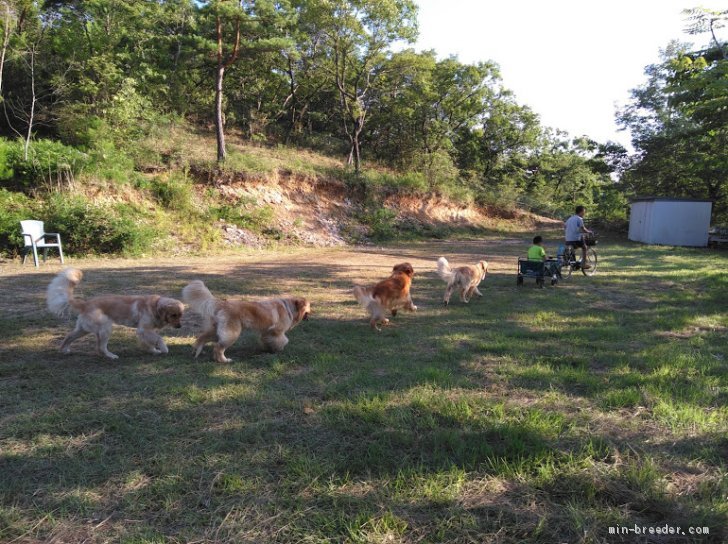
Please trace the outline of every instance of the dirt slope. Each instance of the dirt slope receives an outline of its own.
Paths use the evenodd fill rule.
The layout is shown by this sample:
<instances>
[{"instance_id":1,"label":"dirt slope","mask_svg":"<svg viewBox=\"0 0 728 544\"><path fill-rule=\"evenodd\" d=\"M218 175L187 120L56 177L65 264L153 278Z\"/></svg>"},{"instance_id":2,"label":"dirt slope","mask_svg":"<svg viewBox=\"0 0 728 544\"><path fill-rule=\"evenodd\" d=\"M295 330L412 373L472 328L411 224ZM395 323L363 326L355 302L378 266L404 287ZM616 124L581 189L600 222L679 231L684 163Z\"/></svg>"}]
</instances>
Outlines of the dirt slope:
<instances>
[{"instance_id":1,"label":"dirt slope","mask_svg":"<svg viewBox=\"0 0 728 544\"><path fill-rule=\"evenodd\" d=\"M254 202L258 206L270 206L274 211L275 228L294 240L314 246L339 246L355 241L366 241L371 234L371 227L360 219L366 205L362 195L353 194L350 188L338 180L313 179L304 177L276 175L267 179L247 179L243 178L216 180L215 186L225 200L231 203L243 201ZM421 196L392 194L369 200L367 207L369 212L379 206L389 210L393 224L426 227L495 228L506 230L518 230L558 226L559 221L518 210L507 211L454 202L438 195ZM253 233L229 224L221 223L225 238L230 244L262 245L263 241Z\"/></svg>"}]
</instances>

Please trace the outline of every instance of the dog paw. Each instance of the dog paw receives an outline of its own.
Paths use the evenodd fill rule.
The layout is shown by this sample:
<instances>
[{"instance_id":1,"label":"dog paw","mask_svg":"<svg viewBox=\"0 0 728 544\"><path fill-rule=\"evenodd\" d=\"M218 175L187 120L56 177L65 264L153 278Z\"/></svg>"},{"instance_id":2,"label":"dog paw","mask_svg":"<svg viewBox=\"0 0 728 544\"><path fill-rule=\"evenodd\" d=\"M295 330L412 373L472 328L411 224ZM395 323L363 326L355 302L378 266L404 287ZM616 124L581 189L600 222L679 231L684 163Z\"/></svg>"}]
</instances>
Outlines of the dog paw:
<instances>
[{"instance_id":1,"label":"dog paw","mask_svg":"<svg viewBox=\"0 0 728 544\"><path fill-rule=\"evenodd\" d=\"M119 358L119 356L113 353L109 352L108 352L104 354L106 355L105 356L110 359L115 360Z\"/></svg>"}]
</instances>

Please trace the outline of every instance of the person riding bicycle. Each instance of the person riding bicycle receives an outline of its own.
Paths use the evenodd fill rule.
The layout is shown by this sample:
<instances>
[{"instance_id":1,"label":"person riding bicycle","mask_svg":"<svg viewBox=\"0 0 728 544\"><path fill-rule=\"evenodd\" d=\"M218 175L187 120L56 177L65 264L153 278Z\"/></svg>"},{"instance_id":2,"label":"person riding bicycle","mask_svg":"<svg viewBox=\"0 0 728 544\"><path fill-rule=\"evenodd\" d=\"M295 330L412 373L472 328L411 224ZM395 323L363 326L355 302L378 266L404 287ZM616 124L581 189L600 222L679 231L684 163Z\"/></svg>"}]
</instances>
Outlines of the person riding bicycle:
<instances>
[{"instance_id":1,"label":"person riding bicycle","mask_svg":"<svg viewBox=\"0 0 728 544\"><path fill-rule=\"evenodd\" d=\"M580 205L575 208L575 214L570 217L565 223L565 244L575 247L581 247L582 253L582 269L588 269L592 267L587 262L587 245L583 238L583 233L594 234L584 226L583 218L585 214L585 207Z\"/></svg>"}]
</instances>

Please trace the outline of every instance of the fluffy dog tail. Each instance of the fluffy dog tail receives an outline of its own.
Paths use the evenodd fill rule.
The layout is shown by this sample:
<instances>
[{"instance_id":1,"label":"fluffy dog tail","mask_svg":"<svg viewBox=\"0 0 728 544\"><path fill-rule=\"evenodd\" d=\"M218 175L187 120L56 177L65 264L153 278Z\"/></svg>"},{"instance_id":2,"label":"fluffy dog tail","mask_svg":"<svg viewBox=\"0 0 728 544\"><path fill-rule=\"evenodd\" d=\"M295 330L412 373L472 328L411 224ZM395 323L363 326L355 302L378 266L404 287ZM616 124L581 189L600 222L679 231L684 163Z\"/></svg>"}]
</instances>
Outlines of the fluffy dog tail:
<instances>
[{"instance_id":1,"label":"fluffy dog tail","mask_svg":"<svg viewBox=\"0 0 728 544\"><path fill-rule=\"evenodd\" d=\"M352 291L358 302L365 308L369 307L369 304L375 300L372 296L371 290L365 287L359 286L354 286Z\"/></svg>"},{"instance_id":2,"label":"fluffy dog tail","mask_svg":"<svg viewBox=\"0 0 728 544\"><path fill-rule=\"evenodd\" d=\"M207 318L211 318L215 313L217 301L201 280L194 280L182 289L182 298L185 303L188 304L191 310Z\"/></svg>"},{"instance_id":3,"label":"fluffy dog tail","mask_svg":"<svg viewBox=\"0 0 728 544\"><path fill-rule=\"evenodd\" d=\"M79 310L83 308L84 303L83 299L74 297L74 289L80 282L83 276L82 271L74 268L67 268L59 273L51 282L47 289L47 308L54 314L61 317L69 313L71 308Z\"/></svg>"},{"instance_id":4,"label":"fluffy dog tail","mask_svg":"<svg viewBox=\"0 0 728 544\"><path fill-rule=\"evenodd\" d=\"M453 273L446 258L444 257L440 257L437 262L437 273L442 280L449 283L452 277Z\"/></svg>"}]
</instances>

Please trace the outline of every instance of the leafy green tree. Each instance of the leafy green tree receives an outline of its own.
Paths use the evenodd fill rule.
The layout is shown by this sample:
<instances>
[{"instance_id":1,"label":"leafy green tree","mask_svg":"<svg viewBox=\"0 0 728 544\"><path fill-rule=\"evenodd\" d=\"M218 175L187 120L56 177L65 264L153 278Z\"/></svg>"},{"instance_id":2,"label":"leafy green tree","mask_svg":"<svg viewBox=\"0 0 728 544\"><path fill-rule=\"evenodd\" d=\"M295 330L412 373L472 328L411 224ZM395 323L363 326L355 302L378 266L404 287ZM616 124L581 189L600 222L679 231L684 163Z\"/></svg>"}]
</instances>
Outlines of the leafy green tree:
<instances>
[{"instance_id":1,"label":"leafy green tree","mask_svg":"<svg viewBox=\"0 0 728 544\"><path fill-rule=\"evenodd\" d=\"M321 16L321 27L329 61L329 69L338 95L342 129L349 142L348 164L353 164L356 171L360 169L362 135L372 103L371 96L375 87L383 73L384 62L388 55L388 48L396 41L413 41L417 32L416 16L417 8L412 0L319 0L312 4Z\"/></svg>"},{"instance_id":2,"label":"leafy green tree","mask_svg":"<svg viewBox=\"0 0 728 544\"><path fill-rule=\"evenodd\" d=\"M404 169L414 169L423 172L432 186L443 175L458 178L455 161L459 153L458 149L459 141L479 125L492 95L498 72L492 63L465 65L453 58L437 61L434 50L416 54L410 49L395 54L386 61L375 100L377 107L372 110L369 138L378 158Z\"/></svg>"},{"instance_id":3,"label":"leafy green tree","mask_svg":"<svg viewBox=\"0 0 728 544\"><path fill-rule=\"evenodd\" d=\"M215 51L215 84L214 117L217 141L217 158L219 162L224 161L226 154L224 124L224 80L226 72L243 56L252 57L265 51L287 48L291 43L286 38L278 35L275 31L279 25L279 19L286 17L287 3L262 0L255 2L246 2L242 0L214 0L206 3L202 12L203 16L214 29L214 37L203 42L208 48Z\"/></svg>"},{"instance_id":4,"label":"leafy green tree","mask_svg":"<svg viewBox=\"0 0 728 544\"><path fill-rule=\"evenodd\" d=\"M632 101L619 115L619 122L632 131L633 145L638 152L636 159L623 175L623 185L628 194L650 194L712 199L714 203L714 211L717 218L728 215L728 194L725 181L728 174L728 87L725 83L728 79L728 61L724 56L723 46L714 44L706 49L693 51L684 45L672 43L665 52L661 62L645 69L649 79L646 84L632 92Z\"/></svg>"},{"instance_id":5,"label":"leafy green tree","mask_svg":"<svg viewBox=\"0 0 728 544\"><path fill-rule=\"evenodd\" d=\"M542 131L538 117L530 108L518 104L510 91L501 88L490 100L484 115L482 132L480 142L480 172L484 185L498 185L508 178L520 177L527 167L529 154L538 149Z\"/></svg>"},{"instance_id":6,"label":"leafy green tree","mask_svg":"<svg viewBox=\"0 0 728 544\"><path fill-rule=\"evenodd\" d=\"M336 104L324 105L319 113L315 110L317 106L328 101L333 82L332 72L329 68L329 61L324 43L326 36L324 29L324 23L329 16L329 6L324 2L305 0L292 0L293 23L286 30L294 43L294 47L284 50L278 66L273 69L271 73L280 73L285 75L286 88L278 119L285 117L284 141L288 143L292 140L301 138L307 125L311 130L311 120Z\"/></svg>"}]
</instances>

